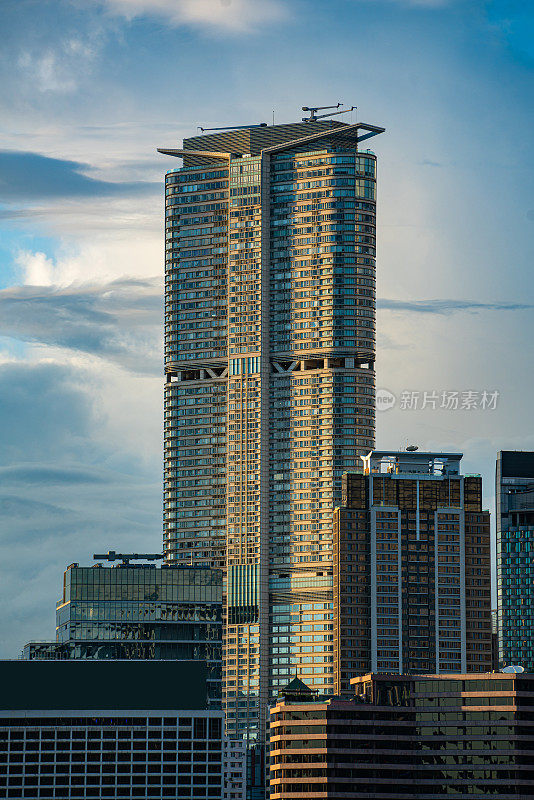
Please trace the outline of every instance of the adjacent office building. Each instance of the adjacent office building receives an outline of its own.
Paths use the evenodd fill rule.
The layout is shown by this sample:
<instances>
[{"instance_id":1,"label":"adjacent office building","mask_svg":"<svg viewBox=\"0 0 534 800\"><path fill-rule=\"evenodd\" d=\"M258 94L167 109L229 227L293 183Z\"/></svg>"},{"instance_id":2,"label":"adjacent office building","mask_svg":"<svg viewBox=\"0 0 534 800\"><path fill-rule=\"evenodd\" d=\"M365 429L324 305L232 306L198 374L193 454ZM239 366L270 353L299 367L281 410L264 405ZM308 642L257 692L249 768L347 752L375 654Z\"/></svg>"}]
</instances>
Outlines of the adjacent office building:
<instances>
[{"instance_id":1,"label":"adjacent office building","mask_svg":"<svg viewBox=\"0 0 534 800\"><path fill-rule=\"evenodd\" d=\"M343 478L343 504L334 513L334 615L333 628L335 692L348 692L350 677L370 671L384 673L434 673L483 672L492 670L492 644L490 578L490 535L489 512L482 509L482 485L480 476L463 476L460 471L461 454L449 453L374 451L364 458L364 474L347 473ZM306 681L310 669L304 666L301 673Z\"/></svg>"},{"instance_id":2,"label":"adjacent office building","mask_svg":"<svg viewBox=\"0 0 534 800\"><path fill-rule=\"evenodd\" d=\"M534 674L477 674L408 676L370 674L352 679L353 698L317 696L298 680L288 686L271 710L270 737L270 800L304 800L308 797L380 800L425 800L454 797L460 800L526 800L534 797L534 719L532 702L534 697Z\"/></svg>"},{"instance_id":3,"label":"adjacent office building","mask_svg":"<svg viewBox=\"0 0 534 800\"><path fill-rule=\"evenodd\" d=\"M205 800L227 798L244 799L244 759L223 740L223 711L208 709L207 666L205 661L8 661L0 662L0 798L16 798L66 800L70 798L105 798Z\"/></svg>"},{"instance_id":4,"label":"adjacent office building","mask_svg":"<svg viewBox=\"0 0 534 800\"><path fill-rule=\"evenodd\" d=\"M119 560L113 568L99 563L91 567L81 567L74 562L64 572L63 593L56 610L56 642L30 642L24 647L23 658L30 660L96 659L202 661L207 664L209 695L213 707L221 706L222 619L222 571L203 566L136 564L128 563L132 556L116 556L113 552L109 558Z\"/></svg>"},{"instance_id":5,"label":"adjacent office building","mask_svg":"<svg viewBox=\"0 0 534 800\"><path fill-rule=\"evenodd\" d=\"M503 451L498 454L496 472L497 582L499 651L499 661L502 666L513 664L522 666L529 671L534 671L534 452L518 451Z\"/></svg>"},{"instance_id":6,"label":"adjacent office building","mask_svg":"<svg viewBox=\"0 0 534 800\"><path fill-rule=\"evenodd\" d=\"M167 563L203 563L223 568L226 574L225 693L228 733L245 735L249 742L264 740L267 700L287 681L295 663L310 664L314 686L324 691L333 688L333 566L332 511L341 499L341 476L374 446L376 155L361 148L361 141L384 131L376 126L312 120L296 124L254 127L192 137L179 148L159 151L183 159L183 165L166 174L165 437L165 473L164 546Z\"/></svg>"}]
</instances>

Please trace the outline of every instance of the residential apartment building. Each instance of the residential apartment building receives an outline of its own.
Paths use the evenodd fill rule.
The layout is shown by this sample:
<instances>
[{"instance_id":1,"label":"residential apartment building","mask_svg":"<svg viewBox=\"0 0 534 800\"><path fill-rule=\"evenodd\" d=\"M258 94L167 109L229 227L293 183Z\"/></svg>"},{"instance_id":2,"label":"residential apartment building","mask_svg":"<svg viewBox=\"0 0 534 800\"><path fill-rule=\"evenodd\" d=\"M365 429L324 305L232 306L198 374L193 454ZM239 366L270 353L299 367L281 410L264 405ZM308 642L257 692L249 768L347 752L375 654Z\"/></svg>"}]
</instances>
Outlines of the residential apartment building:
<instances>
[{"instance_id":1,"label":"residential apartment building","mask_svg":"<svg viewBox=\"0 0 534 800\"><path fill-rule=\"evenodd\" d=\"M311 665L313 685L325 692L333 687L332 511L341 499L341 475L374 446L376 155L361 148L361 141L384 131L377 126L313 120L296 124L254 127L186 138L181 148L159 151L183 159L183 165L166 174L165 427L165 470L164 547L167 563L204 563L225 569L224 692L228 734L245 736L249 743L264 741L267 704L296 666Z\"/></svg>"},{"instance_id":2,"label":"residential apartment building","mask_svg":"<svg viewBox=\"0 0 534 800\"><path fill-rule=\"evenodd\" d=\"M459 800L527 800L534 797L534 674L478 674L407 676L370 674L352 679L353 698L315 696L311 689L294 680L271 709L270 735L270 800L304 800L310 798L385 800L436 800L453 796Z\"/></svg>"},{"instance_id":3,"label":"residential apartment building","mask_svg":"<svg viewBox=\"0 0 534 800\"><path fill-rule=\"evenodd\" d=\"M64 573L63 592L56 609L56 640L48 642L30 642L24 647L23 658L29 660L92 660L114 659L191 661L196 660L205 662L208 670L207 682L212 708L221 706L222 613L222 572L205 566L165 565L123 563L119 557L119 563L112 567L98 563L91 567L81 567L76 563L70 565Z\"/></svg>"},{"instance_id":4,"label":"residential apartment building","mask_svg":"<svg viewBox=\"0 0 534 800\"><path fill-rule=\"evenodd\" d=\"M223 740L223 711L208 709L206 663L201 661L6 661L0 662L0 798L16 798L64 800L78 798L139 799L221 800L226 786L237 785L231 773L243 773L243 765L230 768L229 751ZM242 800L242 794L233 795Z\"/></svg>"},{"instance_id":5,"label":"residential apartment building","mask_svg":"<svg viewBox=\"0 0 534 800\"><path fill-rule=\"evenodd\" d=\"M521 665L528 671L534 671L534 452L520 451L503 451L498 454L496 470L497 583L499 651L498 655L501 666L512 665Z\"/></svg>"},{"instance_id":6,"label":"residential apartment building","mask_svg":"<svg viewBox=\"0 0 534 800\"><path fill-rule=\"evenodd\" d=\"M383 673L433 673L484 672L492 670L490 539L489 512L482 509L482 484L480 476L463 476L460 472L461 454L445 453L374 451L364 458L364 474L347 473L343 479L343 503L334 513L334 638L335 692L349 692L351 677L372 671Z\"/></svg>"}]
</instances>

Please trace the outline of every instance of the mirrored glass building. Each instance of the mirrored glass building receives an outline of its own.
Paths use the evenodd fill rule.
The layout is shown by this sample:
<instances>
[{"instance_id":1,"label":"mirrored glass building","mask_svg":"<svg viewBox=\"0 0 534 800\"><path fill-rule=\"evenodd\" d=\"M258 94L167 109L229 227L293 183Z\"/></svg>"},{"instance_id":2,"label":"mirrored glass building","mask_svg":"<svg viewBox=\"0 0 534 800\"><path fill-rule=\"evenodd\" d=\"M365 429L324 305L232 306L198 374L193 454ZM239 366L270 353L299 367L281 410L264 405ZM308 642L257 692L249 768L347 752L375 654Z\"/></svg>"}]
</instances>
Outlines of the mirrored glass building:
<instances>
[{"instance_id":1,"label":"mirrored glass building","mask_svg":"<svg viewBox=\"0 0 534 800\"><path fill-rule=\"evenodd\" d=\"M309 798L329 798L341 800L439 800L453 797L459 800L527 800L534 797L533 749L531 700L534 690L534 675L493 673L410 676L372 673L351 679L352 697L317 696L306 686L295 687L295 680L282 692L271 710L270 800L305 800Z\"/></svg>"},{"instance_id":2,"label":"mirrored glass building","mask_svg":"<svg viewBox=\"0 0 534 800\"><path fill-rule=\"evenodd\" d=\"M501 666L520 665L530 672L534 670L534 453L525 451L503 451L498 454L496 475L497 579L499 661Z\"/></svg>"},{"instance_id":3,"label":"mirrored glass building","mask_svg":"<svg viewBox=\"0 0 534 800\"><path fill-rule=\"evenodd\" d=\"M56 608L56 642L30 642L24 647L23 658L30 660L96 659L202 661L206 663L209 695L212 707L220 706L221 690L222 618L222 572L205 567L166 566L123 564L108 568L99 564L92 567L82 567L72 563L64 573L63 594Z\"/></svg>"}]
</instances>

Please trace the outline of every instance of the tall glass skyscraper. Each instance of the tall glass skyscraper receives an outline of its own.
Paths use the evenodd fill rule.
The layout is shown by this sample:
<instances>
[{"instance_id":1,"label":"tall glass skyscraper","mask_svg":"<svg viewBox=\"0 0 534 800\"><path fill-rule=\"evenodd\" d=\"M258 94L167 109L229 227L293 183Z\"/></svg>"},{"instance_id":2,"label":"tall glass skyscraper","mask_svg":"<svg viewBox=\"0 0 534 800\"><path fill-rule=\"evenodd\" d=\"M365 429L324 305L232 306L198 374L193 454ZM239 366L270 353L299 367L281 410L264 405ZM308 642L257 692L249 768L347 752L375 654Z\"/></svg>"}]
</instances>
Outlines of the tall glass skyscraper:
<instances>
[{"instance_id":1,"label":"tall glass skyscraper","mask_svg":"<svg viewBox=\"0 0 534 800\"><path fill-rule=\"evenodd\" d=\"M362 141L383 132L383 128L361 123L350 125L332 121L310 121L297 124L255 127L187 138L180 149L163 149L159 152L182 158L184 165L166 174L165 441L164 549L168 563L207 564L225 569L224 691L228 734L245 735L250 743L264 739L267 703L303 663L313 668L308 682L323 693L333 689L333 654L332 513L341 498L341 475L361 465L360 457L374 447L375 269L376 155L359 147Z\"/></svg>"},{"instance_id":2,"label":"tall glass skyscraper","mask_svg":"<svg viewBox=\"0 0 534 800\"><path fill-rule=\"evenodd\" d=\"M513 664L523 666L529 673L534 670L534 452L522 451L500 451L497 458L496 475L497 581L499 661L501 667Z\"/></svg>"}]
</instances>

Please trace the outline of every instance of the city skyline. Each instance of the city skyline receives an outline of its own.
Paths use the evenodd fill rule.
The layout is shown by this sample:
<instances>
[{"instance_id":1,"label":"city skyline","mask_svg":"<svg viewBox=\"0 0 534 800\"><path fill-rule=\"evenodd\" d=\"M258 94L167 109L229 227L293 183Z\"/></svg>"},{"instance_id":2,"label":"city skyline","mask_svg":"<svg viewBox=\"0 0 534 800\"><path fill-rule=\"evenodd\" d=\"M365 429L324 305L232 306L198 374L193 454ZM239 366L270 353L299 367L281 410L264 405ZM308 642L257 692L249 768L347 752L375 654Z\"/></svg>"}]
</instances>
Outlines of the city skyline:
<instances>
[{"instance_id":1,"label":"city skyline","mask_svg":"<svg viewBox=\"0 0 534 800\"><path fill-rule=\"evenodd\" d=\"M235 14L216 32L190 19L108 16L96 2L92 9L59 4L67 34L55 39L45 12L40 33L29 19L26 32L15 26L8 3L5 12L13 34L13 70L1 100L12 107L7 122L20 136L6 135L1 155L3 254L1 401L3 425L2 497L6 619L14 626L4 632L5 656L15 656L23 642L49 628L57 576L71 557L86 560L102 546L157 548L160 541L161 409L158 379L162 267L159 193L166 164L153 148L195 133L195 125L271 122L273 104L277 123L296 120L302 103L359 102L358 119L376 119L388 128L390 142L382 146L378 224L383 226L378 261L379 301L378 386L397 395L396 407L377 414L377 446L395 448L412 442L433 450L458 449L465 453L466 469L484 473L485 507L492 508L494 455L498 449L534 449L527 425L529 371L518 374L508 353L528 353L529 285L525 276L533 231L526 190L530 145L527 140L530 62L514 25L494 29L514 8L494 5L491 20L480 13L463 19L466 43L485 35L484 57L470 79L471 92L479 90L472 112L467 107L468 88L457 82L468 62L464 45L410 54L408 75L417 75L415 92L399 101L393 98L391 60L377 63L375 77L351 64L351 81L341 74L342 64L333 58L332 81L313 84L298 70L282 104L273 94L245 92L237 109L228 90L219 101L207 90L205 105L183 91L180 108L142 111L147 86L126 94L113 112L110 104L135 77L132 54L142 42L146 52L156 38L168 47L179 38L187 49L198 43L214 58L224 56L233 71L257 58L266 65L268 43L277 41L283 64L289 65L289 35L301 22L305 4L266 4L270 18L259 19L256 4L243 3L250 28L237 30ZM406 30L394 37L394 55L424 31L436 37L436 24L453 27L463 4L438 8L335 3L339 19L329 15L325 41L340 34L341 19L357 22L377 37L379 54L386 55L384 35L401 18ZM440 409L442 392L457 392L499 392L497 408ZM493 110L480 113L490 87L514 132L500 131L503 153L494 156ZM104 111L98 83L114 56L121 68L111 81ZM424 412L401 407L402 391L428 393ZM443 95L429 100L430 79L415 70L431 63ZM503 95L492 80L497 65L516 88L513 95ZM318 41L317 25L327 19L325 7L316 3L317 23L306 22L311 41ZM163 74L164 63L147 57L150 81ZM30 582L22 585L17 573L23 563ZM281 90L283 76L277 67L272 84ZM230 54L234 44L241 43L241 54ZM348 41L341 38L340 53L347 52ZM31 3L16 5L29 15ZM169 117L189 120L175 126ZM119 13L126 5L108 4Z\"/></svg>"}]
</instances>

